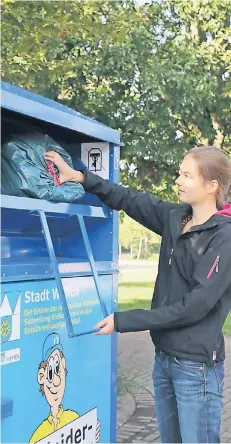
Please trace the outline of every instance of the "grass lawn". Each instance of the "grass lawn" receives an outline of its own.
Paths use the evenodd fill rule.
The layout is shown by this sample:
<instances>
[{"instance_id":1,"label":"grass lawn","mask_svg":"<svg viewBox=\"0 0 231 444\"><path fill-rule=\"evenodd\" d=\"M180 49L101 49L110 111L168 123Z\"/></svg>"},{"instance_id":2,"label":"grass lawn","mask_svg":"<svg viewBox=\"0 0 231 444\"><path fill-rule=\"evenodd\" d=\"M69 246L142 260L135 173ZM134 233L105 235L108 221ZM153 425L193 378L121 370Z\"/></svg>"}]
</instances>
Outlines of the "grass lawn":
<instances>
[{"instance_id":1,"label":"grass lawn","mask_svg":"<svg viewBox=\"0 0 231 444\"><path fill-rule=\"evenodd\" d=\"M120 284L119 289L119 307L120 311L124 311L129 310L135 308L150 309L151 299L152 298L153 286L148 283L142 283L142 288L140 285L126 286Z\"/></svg>"},{"instance_id":2,"label":"grass lawn","mask_svg":"<svg viewBox=\"0 0 231 444\"><path fill-rule=\"evenodd\" d=\"M120 274L119 279L119 310L124 311L136 308L146 309L150 309L151 301L153 292L154 284L156 277L157 271L157 267L152 266L143 269L125 270ZM225 334L231 335L231 310L224 325L223 331Z\"/></svg>"},{"instance_id":3,"label":"grass lawn","mask_svg":"<svg viewBox=\"0 0 231 444\"><path fill-rule=\"evenodd\" d=\"M230 311L225 323L223 330L224 334L231 335L231 311Z\"/></svg>"}]
</instances>

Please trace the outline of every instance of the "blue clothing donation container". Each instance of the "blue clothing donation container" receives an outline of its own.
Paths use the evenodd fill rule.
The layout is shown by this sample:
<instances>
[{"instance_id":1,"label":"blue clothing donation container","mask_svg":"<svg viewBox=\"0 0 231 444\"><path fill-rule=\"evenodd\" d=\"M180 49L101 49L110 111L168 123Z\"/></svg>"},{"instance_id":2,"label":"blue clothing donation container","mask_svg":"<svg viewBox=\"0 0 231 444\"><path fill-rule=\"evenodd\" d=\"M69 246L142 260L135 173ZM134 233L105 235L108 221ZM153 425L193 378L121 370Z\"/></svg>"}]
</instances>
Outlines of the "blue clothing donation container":
<instances>
[{"instance_id":1,"label":"blue clothing donation container","mask_svg":"<svg viewBox=\"0 0 231 444\"><path fill-rule=\"evenodd\" d=\"M71 204L50 202L38 199L1 195L2 234L1 311L0 330L1 354L1 443L70 443L116 442L116 401L117 355L116 336L96 336L93 331L94 324L117 309L117 263L118 241L118 215L104 206L96 196L86 193L81 199ZM119 158L120 136L118 132L60 104L2 81L2 126L3 140L13 134L36 131L44 132L54 139L71 155L74 168L87 168L113 182L119 182Z\"/></svg>"}]
</instances>

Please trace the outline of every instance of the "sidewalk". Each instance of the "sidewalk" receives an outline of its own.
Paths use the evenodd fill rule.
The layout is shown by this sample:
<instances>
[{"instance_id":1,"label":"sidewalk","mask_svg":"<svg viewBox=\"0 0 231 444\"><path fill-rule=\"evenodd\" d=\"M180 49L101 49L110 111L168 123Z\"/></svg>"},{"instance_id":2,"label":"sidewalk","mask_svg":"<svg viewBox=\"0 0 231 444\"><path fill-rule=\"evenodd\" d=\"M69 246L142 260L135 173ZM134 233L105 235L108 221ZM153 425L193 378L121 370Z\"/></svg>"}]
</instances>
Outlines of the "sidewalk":
<instances>
[{"instance_id":1,"label":"sidewalk","mask_svg":"<svg viewBox=\"0 0 231 444\"><path fill-rule=\"evenodd\" d=\"M118 335L119 345L119 382L120 390L118 398L118 420L117 443L147 443L160 442L154 406L152 379L152 374L154 355L154 349L148 332L141 332L137 333L130 333ZM226 337L226 376L224 406L222 423L221 440L222 443L231 443L231 337Z\"/></svg>"}]
</instances>

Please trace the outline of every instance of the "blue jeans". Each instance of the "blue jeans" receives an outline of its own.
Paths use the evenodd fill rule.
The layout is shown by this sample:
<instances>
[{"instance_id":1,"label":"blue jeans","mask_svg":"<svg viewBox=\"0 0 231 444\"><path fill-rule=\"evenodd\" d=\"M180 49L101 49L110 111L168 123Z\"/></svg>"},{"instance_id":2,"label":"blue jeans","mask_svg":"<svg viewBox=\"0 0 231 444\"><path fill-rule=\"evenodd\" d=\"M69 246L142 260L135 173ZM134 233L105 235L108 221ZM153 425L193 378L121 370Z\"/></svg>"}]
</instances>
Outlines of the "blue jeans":
<instances>
[{"instance_id":1,"label":"blue jeans","mask_svg":"<svg viewBox=\"0 0 231 444\"><path fill-rule=\"evenodd\" d=\"M220 443L220 432L221 416L223 404L224 370L224 363L214 363L214 366L210 367L203 363L182 359L178 359L159 350L156 355L153 376L155 400L155 406L161 441L163 443Z\"/></svg>"}]
</instances>

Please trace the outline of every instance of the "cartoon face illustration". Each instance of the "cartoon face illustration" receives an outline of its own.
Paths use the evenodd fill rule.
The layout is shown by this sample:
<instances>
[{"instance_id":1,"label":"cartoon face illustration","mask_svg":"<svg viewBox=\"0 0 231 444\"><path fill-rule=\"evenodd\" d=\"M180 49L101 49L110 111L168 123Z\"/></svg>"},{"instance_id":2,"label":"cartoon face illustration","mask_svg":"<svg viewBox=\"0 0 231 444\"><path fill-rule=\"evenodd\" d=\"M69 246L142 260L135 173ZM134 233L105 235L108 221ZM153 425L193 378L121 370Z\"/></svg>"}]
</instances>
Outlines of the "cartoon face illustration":
<instances>
[{"instance_id":1,"label":"cartoon face illustration","mask_svg":"<svg viewBox=\"0 0 231 444\"><path fill-rule=\"evenodd\" d=\"M62 401L64 395L66 382L66 377L67 373L65 357L62 351L56 348L50 355L47 361L41 362L38 372L38 382L40 385L40 390L45 397L48 403L52 409L58 408Z\"/></svg>"},{"instance_id":2,"label":"cartoon face illustration","mask_svg":"<svg viewBox=\"0 0 231 444\"><path fill-rule=\"evenodd\" d=\"M60 342L60 335L57 333L51 333L46 338L43 345L42 356L42 360L38 366L37 380L40 387L40 391L45 398L50 408L49 416L37 427L30 439L29 443L37 443L58 430L62 429L68 424L72 423L81 417L76 411L66 409L62 406L62 402L66 387L66 380L67 376L66 361L64 354L62 345ZM98 442L100 438L100 421L97 419L95 439L95 442Z\"/></svg>"}]
</instances>

